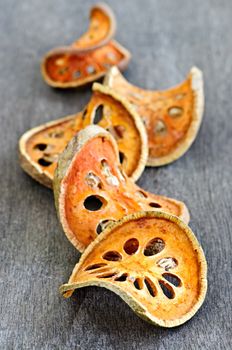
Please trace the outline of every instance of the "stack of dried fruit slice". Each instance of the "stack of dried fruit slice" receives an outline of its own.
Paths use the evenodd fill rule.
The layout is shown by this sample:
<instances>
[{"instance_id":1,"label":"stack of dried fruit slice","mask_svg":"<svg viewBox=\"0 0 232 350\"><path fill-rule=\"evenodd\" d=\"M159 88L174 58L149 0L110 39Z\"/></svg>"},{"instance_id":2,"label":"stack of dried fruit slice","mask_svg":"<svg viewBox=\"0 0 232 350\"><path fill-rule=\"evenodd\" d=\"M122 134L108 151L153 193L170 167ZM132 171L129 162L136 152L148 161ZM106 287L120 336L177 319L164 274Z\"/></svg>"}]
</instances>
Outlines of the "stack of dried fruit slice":
<instances>
[{"instance_id":1,"label":"stack of dried fruit slice","mask_svg":"<svg viewBox=\"0 0 232 350\"><path fill-rule=\"evenodd\" d=\"M111 134L100 127L91 125L79 132L71 141L60 157L54 179L54 192L56 205L59 217L65 233L70 241L78 250L82 251L87 247L80 261L74 269L69 282L61 287L61 291L68 298L76 288L92 285L105 287L120 295L139 316L152 323L166 327L172 327L182 324L194 315L203 302L207 290L206 271L206 261L202 250L190 228L184 222L188 222L188 211L184 204L175 200L151 194L136 186L124 173L121 167L117 145Z\"/></svg>"},{"instance_id":2,"label":"stack of dried fruit slice","mask_svg":"<svg viewBox=\"0 0 232 350\"><path fill-rule=\"evenodd\" d=\"M187 225L189 221L189 212L184 203L174 199L150 193L137 186L134 182L140 177L146 165L155 166L167 164L177 159L187 151L195 139L201 123L204 103L202 74L198 68L192 68L186 80L178 86L165 91L147 91L128 83L118 70L125 68L130 59L130 53L112 39L116 26L114 15L107 5L97 4L91 9L89 30L70 46L57 48L47 54L42 63L42 73L45 80L50 86L63 88L74 87L86 84L104 76L110 66L103 85L94 83L92 97L83 111L37 127L26 132L19 141L20 161L22 168L35 179L47 187L53 188L58 215L66 236L79 251L84 252L79 262L74 269L68 283L61 287L61 292L68 298L76 288L92 285L105 287L120 295L139 316L156 325L167 327L173 327L184 323L194 315L204 301L207 287L207 267L204 254L194 234Z\"/></svg>"},{"instance_id":3,"label":"stack of dried fruit slice","mask_svg":"<svg viewBox=\"0 0 232 350\"><path fill-rule=\"evenodd\" d=\"M112 11L106 4L97 4L90 10L90 23L88 31L72 44L68 46L56 48L46 54L42 62L41 69L44 79L50 86L62 88L69 88L81 86L94 81L104 76L111 66L116 65L122 70L126 68L131 56L129 51L112 39L114 35L116 27L116 21Z\"/></svg>"}]
</instances>

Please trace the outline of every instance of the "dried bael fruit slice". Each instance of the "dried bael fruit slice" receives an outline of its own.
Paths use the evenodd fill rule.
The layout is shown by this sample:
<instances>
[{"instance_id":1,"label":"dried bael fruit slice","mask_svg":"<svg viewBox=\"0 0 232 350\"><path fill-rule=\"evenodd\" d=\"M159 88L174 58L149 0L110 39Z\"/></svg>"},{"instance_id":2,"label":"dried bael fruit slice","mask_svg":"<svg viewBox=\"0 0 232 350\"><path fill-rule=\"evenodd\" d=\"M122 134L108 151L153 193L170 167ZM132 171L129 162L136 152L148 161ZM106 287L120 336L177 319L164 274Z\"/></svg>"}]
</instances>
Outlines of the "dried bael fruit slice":
<instances>
[{"instance_id":1,"label":"dried bael fruit slice","mask_svg":"<svg viewBox=\"0 0 232 350\"><path fill-rule=\"evenodd\" d=\"M115 41L111 40L115 32L116 24L113 12L106 4L97 4L91 9L90 18L90 25L88 31L70 46L56 48L46 54L42 62L41 69L42 74L45 80L50 86L62 88L78 87L102 78L110 67L114 65L118 66L121 70L125 69L129 61L131 56L128 50Z\"/></svg>"},{"instance_id":2,"label":"dried bael fruit slice","mask_svg":"<svg viewBox=\"0 0 232 350\"><path fill-rule=\"evenodd\" d=\"M97 49L83 54L78 53L73 47L67 48L55 49L47 54L42 63L41 69L42 75L47 84L53 87L62 88L72 88L82 86L92 82L98 80L104 76L109 68L114 65L117 65L120 70L126 69L131 57L130 53L121 45L115 41L110 41L108 44Z\"/></svg>"},{"instance_id":3,"label":"dried bael fruit slice","mask_svg":"<svg viewBox=\"0 0 232 350\"><path fill-rule=\"evenodd\" d=\"M62 153L67 144L78 131L89 124L97 123L111 132L117 141L121 157L122 167L126 174L134 180L138 179L144 169L147 158L147 135L143 123L139 117L128 102L109 88L96 83L93 86L93 95L83 112L54 121L35 128L26 132L21 138L19 144L21 166L26 172L38 181L48 187L52 187L53 177L59 154Z\"/></svg>"},{"instance_id":4,"label":"dried bael fruit slice","mask_svg":"<svg viewBox=\"0 0 232 350\"><path fill-rule=\"evenodd\" d=\"M116 20L113 12L109 6L103 3L98 3L93 6L90 11L90 22L89 27L87 32L82 35L79 39L72 44L73 47L83 53L89 51L93 50L107 44L111 40L115 33L116 29Z\"/></svg>"},{"instance_id":5,"label":"dried bael fruit slice","mask_svg":"<svg viewBox=\"0 0 232 350\"><path fill-rule=\"evenodd\" d=\"M184 323L194 315L203 303L207 289L207 265L203 251L190 228L176 217L162 212L140 212L124 217L118 222L105 229L84 252L79 262L74 269L68 283L59 288L65 297L70 297L75 289L94 285L107 288L119 295L140 317L153 324L165 327L174 327Z\"/></svg>"},{"instance_id":6,"label":"dried bael fruit slice","mask_svg":"<svg viewBox=\"0 0 232 350\"><path fill-rule=\"evenodd\" d=\"M131 84L122 76L116 67L112 67L105 79L104 83L124 95L134 106L145 123L148 135L149 150L148 165L153 166L158 166L170 163L183 155L189 148L195 139L202 121L204 102L202 72L194 66L191 70L185 81L176 87L162 91L151 91L142 89Z\"/></svg>"},{"instance_id":7,"label":"dried bael fruit slice","mask_svg":"<svg viewBox=\"0 0 232 350\"><path fill-rule=\"evenodd\" d=\"M58 163L54 178L53 184L56 206L61 223L68 238L75 247L82 252L110 222L117 220L130 213L143 210L160 210L171 213L182 218L187 223L189 219L188 211L184 203L165 197L152 194L145 191L139 187L122 171L117 144L111 134L99 126L91 125L79 132L70 142L60 157Z\"/></svg>"}]
</instances>

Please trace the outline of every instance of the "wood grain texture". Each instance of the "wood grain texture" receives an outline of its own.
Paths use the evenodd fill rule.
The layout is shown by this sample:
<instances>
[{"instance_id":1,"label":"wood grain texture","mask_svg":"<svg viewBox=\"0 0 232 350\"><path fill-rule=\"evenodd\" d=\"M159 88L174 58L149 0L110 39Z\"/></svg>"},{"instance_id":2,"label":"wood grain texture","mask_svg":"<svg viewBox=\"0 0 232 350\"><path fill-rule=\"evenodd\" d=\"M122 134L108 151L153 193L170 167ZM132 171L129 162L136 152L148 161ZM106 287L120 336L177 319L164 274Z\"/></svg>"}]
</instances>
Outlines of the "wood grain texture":
<instances>
[{"instance_id":1,"label":"wood grain texture","mask_svg":"<svg viewBox=\"0 0 232 350\"><path fill-rule=\"evenodd\" d=\"M232 279L231 252L232 248L230 223L232 215L232 84L232 40L232 4L230 0L185 1L181 0L133 0L108 1L114 10L118 21L118 30L116 38L132 52L133 58L125 76L133 83L145 88L166 88L181 81L194 64L204 71L206 100L206 106L203 124L196 142L184 157L171 165L157 169L147 168L138 184L146 189L185 201L191 210L191 227L202 244L207 257L209 270L208 276L209 288L205 304L193 319L179 328L168 330L155 328L141 320L113 293L99 288L88 288L81 290L70 300L64 300L58 293L59 284L66 282L79 255L67 240L58 222L54 208L52 192L33 181L19 167L17 153L17 142L20 135L29 128L64 115L75 113L83 107L90 95L90 90L57 91L46 86L41 77L39 68L40 60L44 53L53 47L74 41L86 28L89 8L95 1L29 0L1 0L0 5L0 134L0 214L1 251L0 286L0 349L140 349L231 349L232 305L231 289Z\"/></svg>"}]
</instances>

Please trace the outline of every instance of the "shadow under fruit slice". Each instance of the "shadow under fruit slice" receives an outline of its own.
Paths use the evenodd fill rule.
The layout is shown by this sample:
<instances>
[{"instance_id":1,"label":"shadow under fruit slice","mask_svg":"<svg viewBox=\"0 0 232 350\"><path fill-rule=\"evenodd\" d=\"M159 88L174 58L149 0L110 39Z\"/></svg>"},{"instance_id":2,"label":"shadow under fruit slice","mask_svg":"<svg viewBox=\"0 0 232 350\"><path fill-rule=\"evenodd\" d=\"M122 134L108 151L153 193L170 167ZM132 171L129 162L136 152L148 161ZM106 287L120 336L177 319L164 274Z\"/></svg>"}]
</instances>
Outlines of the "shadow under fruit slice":
<instances>
[{"instance_id":1,"label":"shadow under fruit slice","mask_svg":"<svg viewBox=\"0 0 232 350\"><path fill-rule=\"evenodd\" d=\"M121 74L115 66L109 72L105 78L104 84L108 85L121 93L132 103L143 120L147 129L149 149L149 155L147 165L156 166L167 164L179 158L188 150L195 139L201 124L204 104L203 85L202 73L198 68L193 67L184 82L177 86L167 90L161 91L151 91L140 88L129 83Z\"/></svg>"},{"instance_id":2,"label":"shadow under fruit slice","mask_svg":"<svg viewBox=\"0 0 232 350\"><path fill-rule=\"evenodd\" d=\"M140 317L153 324L165 327L174 327L184 323L194 315L203 303L207 289L207 265L203 251L190 228L175 216L161 212L139 212L124 217L116 223L106 228L84 252L79 262L74 269L68 283L61 286L60 290L65 297L70 297L75 289L94 285L107 288L119 295Z\"/></svg>"},{"instance_id":3,"label":"shadow under fruit slice","mask_svg":"<svg viewBox=\"0 0 232 350\"><path fill-rule=\"evenodd\" d=\"M59 158L58 165L55 173L53 186L57 211L64 231L71 242L78 250L83 251L110 222L117 220L130 213L143 210L156 210L168 212L182 218L185 222L189 222L189 213L184 203L162 196L149 193L143 190L139 187L122 171L117 144L111 134L99 126L92 125L80 131L70 142Z\"/></svg>"},{"instance_id":4,"label":"shadow under fruit slice","mask_svg":"<svg viewBox=\"0 0 232 350\"><path fill-rule=\"evenodd\" d=\"M67 144L78 131L90 124L97 123L111 132L117 141L121 157L122 167L126 174L134 180L138 179L142 172L146 163L147 155L147 135L143 124L139 117L128 102L109 88L96 83L93 86L93 94L87 106L83 111L40 126L27 131L21 138L19 142L20 162L23 169L30 175L38 181L48 187L52 187L53 177L59 154L63 152Z\"/></svg>"},{"instance_id":5,"label":"shadow under fruit slice","mask_svg":"<svg viewBox=\"0 0 232 350\"><path fill-rule=\"evenodd\" d=\"M111 66L116 65L122 70L126 68L131 56L128 50L115 41L111 40L115 32L116 22L114 15L110 8L104 4L97 4L91 9L90 16L90 25L88 31L70 46L58 47L47 53L42 62L41 71L44 79L50 86L62 88L78 87L99 79L105 75L107 71Z\"/></svg>"}]
</instances>

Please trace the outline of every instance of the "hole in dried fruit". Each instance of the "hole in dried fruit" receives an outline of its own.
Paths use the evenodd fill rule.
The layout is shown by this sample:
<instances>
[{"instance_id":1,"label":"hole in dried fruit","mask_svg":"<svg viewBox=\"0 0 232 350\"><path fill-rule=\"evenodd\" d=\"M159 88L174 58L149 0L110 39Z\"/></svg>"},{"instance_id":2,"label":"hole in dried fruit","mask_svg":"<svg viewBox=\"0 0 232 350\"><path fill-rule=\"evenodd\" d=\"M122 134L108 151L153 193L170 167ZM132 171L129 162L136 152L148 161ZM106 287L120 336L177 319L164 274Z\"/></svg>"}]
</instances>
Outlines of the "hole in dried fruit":
<instances>
[{"instance_id":1,"label":"hole in dried fruit","mask_svg":"<svg viewBox=\"0 0 232 350\"><path fill-rule=\"evenodd\" d=\"M93 67L95 66L90 65L86 67L88 68L86 69L88 74L92 74L96 72L95 68Z\"/></svg>"},{"instance_id":2,"label":"hole in dried fruit","mask_svg":"<svg viewBox=\"0 0 232 350\"><path fill-rule=\"evenodd\" d=\"M104 109L103 105L99 105L96 109L95 111L95 115L93 120L93 124L97 124L102 120L103 116L103 107Z\"/></svg>"},{"instance_id":3,"label":"hole in dried fruit","mask_svg":"<svg viewBox=\"0 0 232 350\"><path fill-rule=\"evenodd\" d=\"M163 207L159 204L155 202L151 202L150 204L149 202L149 206L153 207L154 208L159 208Z\"/></svg>"},{"instance_id":4,"label":"hole in dried fruit","mask_svg":"<svg viewBox=\"0 0 232 350\"><path fill-rule=\"evenodd\" d=\"M147 194L145 192L141 191L136 191L136 195L137 195L142 198L147 198Z\"/></svg>"},{"instance_id":5,"label":"hole in dried fruit","mask_svg":"<svg viewBox=\"0 0 232 350\"><path fill-rule=\"evenodd\" d=\"M177 260L175 258L169 257L164 258L160 259L157 263L158 266L164 269L166 270L164 271L169 271L171 269L175 268L178 264Z\"/></svg>"},{"instance_id":6,"label":"hole in dried fruit","mask_svg":"<svg viewBox=\"0 0 232 350\"><path fill-rule=\"evenodd\" d=\"M172 284L177 287L181 286L181 282L180 278L173 274L169 273L163 273L162 275L166 280Z\"/></svg>"},{"instance_id":7,"label":"hole in dried fruit","mask_svg":"<svg viewBox=\"0 0 232 350\"><path fill-rule=\"evenodd\" d=\"M41 165L46 167L52 164L52 162L47 160L43 158L39 158L41 159L38 159L38 163Z\"/></svg>"},{"instance_id":8,"label":"hole in dried fruit","mask_svg":"<svg viewBox=\"0 0 232 350\"><path fill-rule=\"evenodd\" d=\"M116 125L115 127L114 125L114 130L118 138L122 138L124 134L125 130L125 127L121 125Z\"/></svg>"},{"instance_id":9,"label":"hole in dried fruit","mask_svg":"<svg viewBox=\"0 0 232 350\"><path fill-rule=\"evenodd\" d=\"M75 71L73 74L73 78L76 79L77 79L81 77L81 73L78 69L78 71Z\"/></svg>"},{"instance_id":10,"label":"hole in dried fruit","mask_svg":"<svg viewBox=\"0 0 232 350\"><path fill-rule=\"evenodd\" d=\"M116 275L115 271L114 273L107 273L99 275L98 275L95 277L102 278L110 278Z\"/></svg>"},{"instance_id":11,"label":"hole in dried fruit","mask_svg":"<svg viewBox=\"0 0 232 350\"><path fill-rule=\"evenodd\" d=\"M37 150L43 151L47 148L47 144L43 143L38 143L40 144L36 144L34 147L34 149L39 149Z\"/></svg>"},{"instance_id":12,"label":"hole in dried fruit","mask_svg":"<svg viewBox=\"0 0 232 350\"><path fill-rule=\"evenodd\" d=\"M105 201L105 199L104 198L99 196L92 195L88 197L87 197L84 202L84 206L87 210L92 211L96 211L101 209Z\"/></svg>"},{"instance_id":13,"label":"hole in dried fruit","mask_svg":"<svg viewBox=\"0 0 232 350\"><path fill-rule=\"evenodd\" d=\"M144 281L146 286L149 293L152 297L155 297L156 293L156 288L153 282L147 277L145 277Z\"/></svg>"},{"instance_id":14,"label":"hole in dried fruit","mask_svg":"<svg viewBox=\"0 0 232 350\"><path fill-rule=\"evenodd\" d=\"M121 164L122 164L125 157L124 153L120 151L119 152L119 159Z\"/></svg>"},{"instance_id":15,"label":"hole in dried fruit","mask_svg":"<svg viewBox=\"0 0 232 350\"><path fill-rule=\"evenodd\" d=\"M86 271L97 269L99 268L108 265L105 263L99 263L97 264L93 264L86 267L85 270Z\"/></svg>"},{"instance_id":16,"label":"hole in dried fruit","mask_svg":"<svg viewBox=\"0 0 232 350\"><path fill-rule=\"evenodd\" d=\"M92 188L97 188L101 189L102 187L101 181L99 177L92 172L90 172L86 175L85 180L88 186L90 186Z\"/></svg>"},{"instance_id":17,"label":"hole in dried fruit","mask_svg":"<svg viewBox=\"0 0 232 350\"><path fill-rule=\"evenodd\" d=\"M111 220L105 219L107 220L102 220L98 225L96 229L97 234L99 234L105 229L106 229L107 226L112 223L116 221L115 220Z\"/></svg>"},{"instance_id":18,"label":"hole in dried fruit","mask_svg":"<svg viewBox=\"0 0 232 350\"><path fill-rule=\"evenodd\" d=\"M157 133L162 134L166 132L166 126L164 122L160 120L158 120L155 126L154 132Z\"/></svg>"},{"instance_id":19,"label":"hole in dried fruit","mask_svg":"<svg viewBox=\"0 0 232 350\"><path fill-rule=\"evenodd\" d=\"M147 244L144 250L144 255L147 256L152 256L159 253L164 249L165 245L164 241L160 238L155 238L151 240L147 243Z\"/></svg>"},{"instance_id":20,"label":"hole in dried fruit","mask_svg":"<svg viewBox=\"0 0 232 350\"><path fill-rule=\"evenodd\" d=\"M126 273L124 273L120 276L115 278L115 281L122 282L126 281L126 280L128 276L128 274Z\"/></svg>"},{"instance_id":21,"label":"hole in dried fruit","mask_svg":"<svg viewBox=\"0 0 232 350\"><path fill-rule=\"evenodd\" d=\"M136 238L132 238L128 240L127 240L124 245L124 247L123 247L125 252L129 255L131 255L135 254L139 247L139 242Z\"/></svg>"},{"instance_id":22,"label":"hole in dried fruit","mask_svg":"<svg viewBox=\"0 0 232 350\"><path fill-rule=\"evenodd\" d=\"M183 113L183 109L180 107L172 107L168 109L168 112L169 116L176 118L176 117L180 117Z\"/></svg>"},{"instance_id":23,"label":"hole in dried fruit","mask_svg":"<svg viewBox=\"0 0 232 350\"><path fill-rule=\"evenodd\" d=\"M57 130L57 132L53 131L55 132L51 132L47 135L49 135L49 137L56 138L62 138L64 136L64 132L62 131L58 132Z\"/></svg>"},{"instance_id":24,"label":"hole in dried fruit","mask_svg":"<svg viewBox=\"0 0 232 350\"><path fill-rule=\"evenodd\" d=\"M119 252L115 251L109 251L105 253L104 254L102 257L104 260L113 261L120 261L122 258L121 254Z\"/></svg>"},{"instance_id":25,"label":"hole in dried fruit","mask_svg":"<svg viewBox=\"0 0 232 350\"><path fill-rule=\"evenodd\" d=\"M134 285L136 289L141 290L143 287L143 282L141 278L136 278L135 282L134 280Z\"/></svg>"},{"instance_id":26,"label":"hole in dried fruit","mask_svg":"<svg viewBox=\"0 0 232 350\"><path fill-rule=\"evenodd\" d=\"M167 298L172 299L173 299L175 295L174 291L171 286L168 285L168 284L161 280L159 280L159 284L163 292L163 293Z\"/></svg>"}]
</instances>

